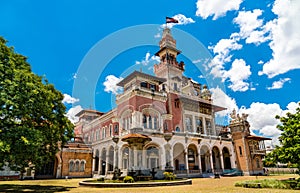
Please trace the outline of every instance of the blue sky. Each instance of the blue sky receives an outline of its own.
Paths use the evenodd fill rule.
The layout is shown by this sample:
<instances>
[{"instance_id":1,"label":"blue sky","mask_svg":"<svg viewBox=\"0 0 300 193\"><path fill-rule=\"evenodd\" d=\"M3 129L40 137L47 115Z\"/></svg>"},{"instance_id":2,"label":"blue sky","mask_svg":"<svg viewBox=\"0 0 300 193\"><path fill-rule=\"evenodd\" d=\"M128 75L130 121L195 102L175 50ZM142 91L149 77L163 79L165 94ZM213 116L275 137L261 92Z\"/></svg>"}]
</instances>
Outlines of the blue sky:
<instances>
[{"instance_id":1,"label":"blue sky","mask_svg":"<svg viewBox=\"0 0 300 193\"><path fill-rule=\"evenodd\" d=\"M274 117L278 114L283 115L287 112L295 112L296 103L300 101L300 70L300 34L299 13L300 5L299 1L283 0L234 0L228 1L220 0L168 1L164 0L144 1L122 1L72 0L34 1L12 0L8 1L0 1L0 33L17 52L26 55L34 73L45 76L59 90L65 94L65 102L69 111L67 115L71 116L82 108L95 108L100 111L106 112L114 106L114 94L120 90L114 84L134 70L141 69L145 72L152 73L152 65L158 62L153 55L158 49L158 44L166 16L173 17L179 20L179 24L171 27L178 46L182 53L178 60L185 60L187 70L184 75L191 77L198 82L212 85L211 89L216 104L224 106L228 109L223 115L230 112L234 108L241 112L249 113L249 121L255 134L267 136L274 138L273 143L277 142L277 138L280 134L275 128L278 122ZM199 50L188 49L187 43L199 48L204 55L198 54ZM146 44L141 43L139 37L146 37ZM111 60L103 63L105 56L110 56ZM137 43L129 46L126 40ZM124 45L121 51L115 51ZM93 79L93 73L98 73ZM192 39L186 42L186 38ZM209 54L209 60L205 62ZM148 29L143 31L137 29Z\"/></svg>"}]
</instances>

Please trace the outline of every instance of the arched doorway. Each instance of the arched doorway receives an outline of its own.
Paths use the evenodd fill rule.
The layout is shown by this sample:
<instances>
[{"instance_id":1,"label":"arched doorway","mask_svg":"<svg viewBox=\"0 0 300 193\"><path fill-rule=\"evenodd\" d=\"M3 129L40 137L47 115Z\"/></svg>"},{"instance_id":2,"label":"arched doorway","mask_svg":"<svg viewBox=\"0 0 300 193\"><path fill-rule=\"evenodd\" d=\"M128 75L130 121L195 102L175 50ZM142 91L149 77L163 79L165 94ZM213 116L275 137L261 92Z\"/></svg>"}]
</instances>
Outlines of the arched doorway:
<instances>
[{"instance_id":1,"label":"arched doorway","mask_svg":"<svg viewBox=\"0 0 300 193\"><path fill-rule=\"evenodd\" d=\"M160 167L159 166L159 152L158 148L154 146L151 146L147 148L147 168L151 169L156 168Z\"/></svg>"},{"instance_id":2,"label":"arched doorway","mask_svg":"<svg viewBox=\"0 0 300 193\"><path fill-rule=\"evenodd\" d=\"M127 147L125 147L122 152L122 168L124 169L128 169L129 165L129 148Z\"/></svg>"},{"instance_id":3,"label":"arched doorway","mask_svg":"<svg viewBox=\"0 0 300 193\"><path fill-rule=\"evenodd\" d=\"M229 151L227 147L224 147L222 151L224 165L224 169L229 169L233 168L231 166L230 155Z\"/></svg>"},{"instance_id":4,"label":"arched doorway","mask_svg":"<svg viewBox=\"0 0 300 193\"><path fill-rule=\"evenodd\" d=\"M197 148L194 144L190 144L192 145L189 145L188 150L188 166L189 170L199 170L199 161L198 157Z\"/></svg>"},{"instance_id":5,"label":"arched doorway","mask_svg":"<svg viewBox=\"0 0 300 193\"><path fill-rule=\"evenodd\" d=\"M95 160L94 158L95 164L94 172L95 171L99 171L99 151L97 148L95 155Z\"/></svg>"},{"instance_id":6,"label":"arched doorway","mask_svg":"<svg viewBox=\"0 0 300 193\"><path fill-rule=\"evenodd\" d=\"M215 172L220 172L222 170L221 163L220 152L218 147L214 146L212 150L213 167L213 168Z\"/></svg>"},{"instance_id":7,"label":"arched doorway","mask_svg":"<svg viewBox=\"0 0 300 193\"><path fill-rule=\"evenodd\" d=\"M175 168L175 170L178 170L183 171L187 169L186 164L185 157L184 146L182 144L178 143L174 145L173 150L173 156ZM177 164L176 162L177 159Z\"/></svg>"},{"instance_id":8,"label":"arched doorway","mask_svg":"<svg viewBox=\"0 0 300 193\"><path fill-rule=\"evenodd\" d=\"M210 155L209 148L205 145L203 145L200 150L201 162L201 168L203 173L211 172L211 171L212 167L211 169L210 159Z\"/></svg>"},{"instance_id":9,"label":"arched doorway","mask_svg":"<svg viewBox=\"0 0 300 193\"><path fill-rule=\"evenodd\" d=\"M102 151L101 158L101 175L105 175L106 171L106 150L105 147Z\"/></svg>"},{"instance_id":10,"label":"arched doorway","mask_svg":"<svg viewBox=\"0 0 300 193\"><path fill-rule=\"evenodd\" d=\"M113 171L114 165L113 167L114 159L114 148L111 146L109 149L109 156L108 159L109 157L108 162L107 165L108 163L108 171Z\"/></svg>"}]
</instances>

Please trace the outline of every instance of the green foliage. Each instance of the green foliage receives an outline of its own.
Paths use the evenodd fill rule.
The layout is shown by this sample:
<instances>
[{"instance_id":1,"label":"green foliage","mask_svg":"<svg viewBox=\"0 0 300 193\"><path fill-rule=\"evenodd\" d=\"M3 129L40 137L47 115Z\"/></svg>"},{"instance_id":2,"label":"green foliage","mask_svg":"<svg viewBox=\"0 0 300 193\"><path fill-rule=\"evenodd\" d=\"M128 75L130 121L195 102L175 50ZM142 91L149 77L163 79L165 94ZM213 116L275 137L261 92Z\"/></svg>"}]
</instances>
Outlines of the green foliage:
<instances>
[{"instance_id":1,"label":"green foliage","mask_svg":"<svg viewBox=\"0 0 300 193\"><path fill-rule=\"evenodd\" d=\"M97 182L104 182L106 180L102 177L101 177L97 179Z\"/></svg>"},{"instance_id":2,"label":"green foliage","mask_svg":"<svg viewBox=\"0 0 300 193\"><path fill-rule=\"evenodd\" d=\"M176 176L174 173L170 172L166 172L162 173L164 174L164 179L167 180L175 180Z\"/></svg>"},{"instance_id":3,"label":"green foliage","mask_svg":"<svg viewBox=\"0 0 300 193\"><path fill-rule=\"evenodd\" d=\"M31 71L31 67L27 62L25 57L14 52L13 48L6 46L6 41L0 36L0 128L0 166L7 163L12 170L21 171L30 164L34 164L36 168L53 159L58 150L60 143L63 144L73 136L73 124L69 121L65 115L66 108L62 102L64 96L58 91L44 78L36 75Z\"/></svg>"},{"instance_id":4,"label":"green foliage","mask_svg":"<svg viewBox=\"0 0 300 193\"><path fill-rule=\"evenodd\" d=\"M268 179L264 179L262 180L242 181L238 182L235 183L235 186L240 187L257 188L259 183L260 185L260 187L263 188L282 189L297 189L297 187L299 184L300 183L296 181L298 180L286 180Z\"/></svg>"},{"instance_id":5,"label":"green foliage","mask_svg":"<svg viewBox=\"0 0 300 193\"><path fill-rule=\"evenodd\" d=\"M281 135L279 138L281 145L276 147L274 151L267 155L266 159L270 161L270 160L274 163L279 162L284 163L288 163L288 165L292 165L298 167L300 170L300 107L298 107L295 114L289 113L286 114L286 116L281 117L277 115L276 118L280 120L281 124L277 125L277 128L281 131L282 131Z\"/></svg>"},{"instance_id":6,"label":"green foliage","mask_svg":"<svg viewBox=\"0 0 300 193\"><path fill-rule=\"evenodd\" d=\"M134 182L134 178L130 176L125 176L123 180L124 183L133 183Z\"/></svg>"}]
</instances>

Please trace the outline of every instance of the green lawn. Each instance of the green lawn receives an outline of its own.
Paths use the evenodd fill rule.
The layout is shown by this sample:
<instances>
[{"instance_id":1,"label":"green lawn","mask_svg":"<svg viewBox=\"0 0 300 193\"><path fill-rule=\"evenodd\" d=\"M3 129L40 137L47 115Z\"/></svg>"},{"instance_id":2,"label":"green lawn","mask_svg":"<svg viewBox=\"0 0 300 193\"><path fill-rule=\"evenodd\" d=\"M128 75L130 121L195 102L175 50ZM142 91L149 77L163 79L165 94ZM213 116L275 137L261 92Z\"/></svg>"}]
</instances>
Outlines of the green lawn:
<instances>
[{"instance_id":1,"label":"green lawn","mask_svg":"<svg viewBox=\"0 0 300 193\"><path fill-rule=\"evenodd\" d=\"M78 182L87 179L72 179L64 180L66 179L54 180L35 180L13 181L0 181L0 192L42 192L52 193L57 192L68 192L72 193L75 192L82 193L107 192L138 193L146 193L150 192L169 193L169 192L176 193L188 193L193 192L198 193L205 192L209 193L214 192L240 192L244 193L259 192L277 193L286 192L300 192L295 190L271 189L256 189L237 187L234 186L235 182L239 181L250 180L254 180L257 178L254 176L244 176L240 177L221 177L221 179L201 178L193 179L193 185L178 186L158 187L132 188L121 188L117 189L111 188L106 188L104 189L79 186ZM280 176L258 176L257 179L265 179L269 178L284 179L291 177L299 177L296 175L282 175Z\"/></svg>"}]
</instances>

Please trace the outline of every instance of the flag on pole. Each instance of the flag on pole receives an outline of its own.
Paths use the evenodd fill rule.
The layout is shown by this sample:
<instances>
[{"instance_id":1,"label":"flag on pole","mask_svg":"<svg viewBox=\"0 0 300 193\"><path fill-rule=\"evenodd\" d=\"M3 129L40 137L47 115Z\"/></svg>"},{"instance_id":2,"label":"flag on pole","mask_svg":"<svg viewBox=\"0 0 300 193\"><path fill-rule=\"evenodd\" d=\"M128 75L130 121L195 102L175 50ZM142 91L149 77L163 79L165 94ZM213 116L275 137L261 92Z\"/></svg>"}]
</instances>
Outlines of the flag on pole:
<instances>
[{"instance_id":1,"label":"flag on pole","mask_svg":"<svg viewBox=\"0 0 300 193\"><path fill-rule=\"evenodd\" d=\"M166 23L178 23L178 20L175 19L170 17L166 17Z\"/></svg>"}]
</instances>

